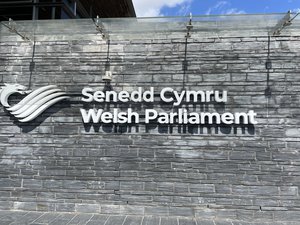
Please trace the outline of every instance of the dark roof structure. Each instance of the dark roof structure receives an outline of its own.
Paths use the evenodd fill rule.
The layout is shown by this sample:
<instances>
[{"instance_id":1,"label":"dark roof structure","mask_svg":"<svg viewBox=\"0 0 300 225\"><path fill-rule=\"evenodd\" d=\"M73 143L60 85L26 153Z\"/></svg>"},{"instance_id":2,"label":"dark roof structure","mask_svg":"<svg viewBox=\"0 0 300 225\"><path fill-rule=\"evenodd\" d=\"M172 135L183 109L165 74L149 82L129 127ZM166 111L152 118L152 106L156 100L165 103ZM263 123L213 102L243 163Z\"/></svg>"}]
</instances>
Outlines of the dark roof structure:
<instances>
[{"instance_id":1,"label":"dark roof structure","mask_svg":"<svg viewBox=\"0 0 300 225\"><path fill-rule=\"evenodd\" d=\"M126 17L134 17L136 16L132 0L63 0L15 0L11 1L7 0L0 0L0 20L3 21L8 20L10 17L14 20L24 20L47 19L56 19L79 18L88 18L97 17L97 15L101 18Z\"/></svg>"},{"instance_id":2,"label":"dark roof structure","mask_svg":"<svg viewBox=\"0 0 300 225\"><path fill-rule=\"evenodd\" d=\"M136 16L132 0L83 0L85 1L81 1L82 5L85 9L89 9L89 12L92 8L93 13L93 17L96 17L98 14L100 18L107 18L128 17L136 17Z\"/></svg>"}]
</instances>

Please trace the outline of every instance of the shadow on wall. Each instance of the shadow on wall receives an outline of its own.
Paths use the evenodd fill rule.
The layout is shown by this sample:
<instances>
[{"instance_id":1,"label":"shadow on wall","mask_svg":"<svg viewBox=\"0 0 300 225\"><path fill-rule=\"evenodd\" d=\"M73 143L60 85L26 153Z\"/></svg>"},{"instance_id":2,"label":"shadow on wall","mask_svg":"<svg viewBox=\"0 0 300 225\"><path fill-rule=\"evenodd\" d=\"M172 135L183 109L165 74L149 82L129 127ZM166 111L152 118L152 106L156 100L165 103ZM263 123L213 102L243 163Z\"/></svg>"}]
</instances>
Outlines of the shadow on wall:
<instances>
[{"instance_id":1,"label":"shadow on wall","mask_svg":"<svg viewBox=\"0 0 300 225\"><path fill-rule=\"evenodd\" d=\"M88 124L84 124L85 132L94 132L98 133L102 132L107 133L148 133L171 134L200 134L198 135L206 134L210 134L214 135L217 134L228 135L232 134L237 135L241 134L244 135L255 135L255 129L254 125L228 125L224 124L216 125L175 125L171 124L163 125L157 123L147 124L97 124L90 123Z\"/></svg>"},{"instance_id":2,"label":"shadow on wall","mask_svg":"<svg viewBox=\"0 0 300 225\"><path fill-rule=\"evenodd\" d=\"M33 131L34 130L47 120L48 118L52 117L52 115L57 113L62 110L68 108L70 108L71 103L67 101L63 101L65 102L57 103L56 103L55 107L50 108L44 111L42 114L32 121L27 122L23 123L18 121L16 118L11 115L10 114L10 119L13 121L16 126L20 127L22 132L24 133L28 133ZM7 113L8 114L9 114L8 110Z\"/></svg>"}]
</instances>

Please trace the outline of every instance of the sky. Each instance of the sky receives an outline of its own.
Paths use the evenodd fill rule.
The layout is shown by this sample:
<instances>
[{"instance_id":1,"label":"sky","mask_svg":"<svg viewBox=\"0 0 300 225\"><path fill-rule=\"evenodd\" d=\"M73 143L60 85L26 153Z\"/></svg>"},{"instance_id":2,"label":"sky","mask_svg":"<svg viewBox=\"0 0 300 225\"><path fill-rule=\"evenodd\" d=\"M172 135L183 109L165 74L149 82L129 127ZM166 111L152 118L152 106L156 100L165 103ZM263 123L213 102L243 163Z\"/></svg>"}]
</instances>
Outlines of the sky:
<instances>
[{"instance_id":1,"label":"sky","mask_svg":"<svg viewBox=\"0 0 300 225\"><path fill-rule=\"evenodd\" d=\"M137 16L138 17L146 17L169 16L186 16L191 13L194 15L203 15L236 14L248 14L271 13L285 13L289 10L292 10L292 12L300 12L300 0L133 0L133 2Z\"/></svg>"}]
</instances>

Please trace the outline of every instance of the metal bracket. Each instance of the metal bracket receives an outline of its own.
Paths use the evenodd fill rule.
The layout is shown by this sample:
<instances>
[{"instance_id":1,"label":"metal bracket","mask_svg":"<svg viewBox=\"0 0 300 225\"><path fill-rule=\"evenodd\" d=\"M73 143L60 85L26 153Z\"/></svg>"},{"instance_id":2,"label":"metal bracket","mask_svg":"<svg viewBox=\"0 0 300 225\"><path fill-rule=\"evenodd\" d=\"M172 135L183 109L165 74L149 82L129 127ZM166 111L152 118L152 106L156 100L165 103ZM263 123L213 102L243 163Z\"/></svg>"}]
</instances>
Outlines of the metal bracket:
<instances>
[{"instance_id":1,"label":"metal bracket","mask_svg":"<svg viewBox=\"0 0 300 225\"><path fill-rule=\"evenodd\" d=\"M288 11L287 13L276 25L269 33L270 36L276 36L280 35L282 30L287 26L291 25L292 23L291 24L292 19L291 18L291 11Z\"/></svg>"},{"instance_id":2,"label":"metal bracket","mask_svg":"<svg viewBox=\"0 0 300 225\"><path fill-rule=\"evenodd\" d=\"M17 29L17 25L15 21L14 21L10 18L9 17L8 25L4 24L6 23L1 22L1 24L8 28L10 32L16 33L18 35L24 40L26 41L30 41L30 38L26 35L28 34L23 34L18 31Z\"/></svg>"},{"instance_id":3,"label":"metal bracket","mask_svg":"<svg viewBox=\"0 0 300 225\"><path fill-rule=\"evenodd\" d=\"M100 34L101 32L102 38L107 40L109 39L109 35L107 31L106 33L104 26L99 20L99 16L97 14L96 22L93 18L93 21L96 27L96 29Z\"/></svg>"},{"instance_id":4,"label":"metal bracket","mask_svg":"<svg viewBox=\"0 0 300 225\"><path fill-rule=\"evenodd\" d=\"M190 13L190 18L189 22L186 27L187 29L187 33L185 37L188 38L192 37L191 36L191 34L190 33L193 28L192 21L192 13Z\"/></svg>"}]
</instances>

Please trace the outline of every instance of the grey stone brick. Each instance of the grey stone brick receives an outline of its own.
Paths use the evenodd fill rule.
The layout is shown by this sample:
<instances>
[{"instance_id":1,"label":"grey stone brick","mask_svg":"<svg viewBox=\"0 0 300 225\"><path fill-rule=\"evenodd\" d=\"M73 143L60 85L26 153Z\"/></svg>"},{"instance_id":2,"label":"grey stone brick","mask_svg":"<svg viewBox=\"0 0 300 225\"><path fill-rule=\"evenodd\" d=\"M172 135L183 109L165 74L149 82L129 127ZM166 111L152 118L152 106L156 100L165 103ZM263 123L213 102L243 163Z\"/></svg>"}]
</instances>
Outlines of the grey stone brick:
<instances>
[{"instance_id":1,"label":"grey stone brick","mask_svg":"<svg viewBox=\"0 0 300 225\"><path fill-rule=\"evenodd\" d=\"M28 156L32 155L32 149L26 146L15 146L13 147L7 147L6 152L7 150L7 154L12 155L17 155L15 156L19 155L26 156L26 155Z\"/></svg>"},{"instance_id":2,"label":"grey stone brick","mask_svg":"<svg viewBox=\"0 0 300 225\"><path fill-rule=\"evenodd\" d=\"M64 188L75 189L85 189L87 186L86 182L82 181L70 180L67 180L63 181L63 186Z\"/></svg>"},{"instance_id":3,"label":"grey stone brick","mask_svg":"<svg viewBox=\"0 0 300 225\"><path fill-rule=\"evenodd\" d=\"M23 187L26 188L42 188L43 184L42 186L42 181L40 180L28 179L24 179L23 182Z\"/></svg>"},{"instance_id":4,"label":"grey stone brick","mask_svg":"<svg viewBox=\"0 0 300 225\"><path fill-rule=\"evenodd\" d=\"M247 151L248 152L242 151L234 151L230 153L229 158L232 160L255 160L255 154L256 156L255 152L251 152Z\"/></svg>"},{"instance_id":5,"label":"grey stone brick","mask_svg":"<svg viewBox=\"0 0 300 225\"><path fill-rule=\"evenodd\" d=\"M215 82L222 81L230 81L231 77L230 78L230 74L226 74L222 73L223 74L204 74L202 75L203 79L203 81L209 82L211 81Z\"/></svg>"},{"instance_id":6,"label":"grey stone brick","mask_svg":"<svg viewBox=\"0 0 300 225\"><path fill-rule=\"evenodd\" d=\"M43 182L43 187L47 189L60 188L64 187L63 186L63 181L61 180L46 180L44 181Z\"/></svg>"},{"instance_id":7,"label":"grey stone brick","mask_svg":"<svg viewBox=\"0 0 300 225\"><path fill-rule=\"evenodd\" d=\"M13 206L13 202L4 201L0 201L0 210L8 210L12 208Z\"/></svg>"},{"instance_id":8,"label":"grey stone brick","mask_svg":"<svg viewBox=\"0 0 300 225\"><path fill-rule=\"evenodd\" d=\"M102 205L100 211L101 209L101 213L104 214L112 214L112 215L116 214L120 214L120 207L122 206L118 205L111 205L105 204L107 205Z\"/></svg>"},{"instance_id":9,"label":"grey stone brick","mask_svg":"<svg viewBox=\"0 0 300 225\"><path fill-rule=\"evenodd\" d=\"M172 216L177 216L190 217L194 217L194 212L192 208L184 207L170 207L169 211L169 215Z\"/></svg>"},{"instance_id":10,"label":"grey stone brick","mask_svg":"<svg viewBox=\"0 0 300 225\"><path fill-rule=\"evenodd\" d=\"M211 193L215 192L215 188L213 184L190 184L190 192L201 193Z\"/></svg>"},{"instance_id":11,"label":"grey stone brick","mask_svg":"<svg viewBox=\"0 0 300 225\"><path fill-rule=\"evenodd\" d=\"M57 212L74 212L75 210L75 204L73 203L56 203L56 207L55 207Z\"/></svg>"},{"instance_id":12,"label":"grey stone brick","mask_svg":"<svg viewBox=\"0 0 300 225\"><path fill-rule=\"evenodd\" d=\"M299 211L278 211L274 212L274 217L275 221L292 221L299 222L300 215Z\"/></svg>"},{"instance_id":13,"label":"grey stone brick","mask_svg":"<svg viewBox=\"0 0 300 225\"><path fill-rule=\"evenodd\" d=\"M145 189L142 187L144 187L144 183L132 181L126 182L121 181L120 184L120 190L127 190L136 191Z\"/></svg>"},{"instance_id":14,"label":"grey stone brick","mask_svg":"<svg viewBox=\"0 0 300 225\"><path fill-rule=\"evenodd\" d=\"M45 202L49 200L49 198L44 198L47 200L44 202L38 202L37 205L37 211L45 211L43 212L55 211L55 203L49 202Z\"/></svg>"},{"instance_id":15,"label":"grey stone brick","mask_svg":"<svg viewBox=\"0 0 300 225\"><path fill-rule=\"evenodd\" d=\"M23 210L32 211L36 211L37 207L37 203L35 202L17 202L15 201L13 205L13 209L16 210Z\"/></svg>"},{"instance_id":16,"label":"grey stone brick","mask_svg":"<svg viewBox=\"0 0 300 225\"><path fill-rule=\"evenodd\" d=\"M169 203L176 202L173 198L172 196L154 196L153 199L154 202ZM176 197L179 198L181 197ZM152 199L151 197L150 199Z\"/></svg>"},{"instance_id":17,"label":"grey stone brick","mask_svg":"<svg viewBox=\"0 0 300 225\"><path fill-rule=\"evenodd\" d=\"M124 214L127 215L135 215L139 216L144 215L144 207L136 207L134 203L133 205L121 205L120 208L120 213L124 215Z\"/></svg>"},{"instance_id":18,"label":"grey stone brick","mask_svg":"<svg viewBox=\"0 0 300 225\"><path fill-rule=\"evenodd\" d=\"M100 206L97 204L75 204L75 210L76 212L91 213L99 213L100 209Z\"/></svg>"},{"instance_id":19,"label":"grey stone brick","mask_svg":"<svg viewBox=\"0 0 300 225\"><path fill-rule=\"evenodd\" d=\"M66 135L69 134L69 135L73 134L77 134L78 132L77 128L71 125L66 125L62 126L54 126L54 134L62 134Z\"/></svg>"},{"instance_id":20,"label":"grey stone brick","mask_svg":"<svg viewBox=\"0 0 300 225\"><path fill-rule=\"evenodd\" d=\"M0 186L1 188L8 187L21 187L21 180L19 179L12 179L4 178L0 178Z\"/></svg>"},{"instance_id":21,"label":"grey stone brick","mask_svg":"<svg viewBox=\"0 0 300 225\"><path fill-rule=\"evenodd\" d=\"M299 137L300 135L300 129L296 128L290 128L292 129L287 129L286 132L286 136L289 137Z\"/></svg>"},{"instance_id":22,"label":"grey stone brick","mask_svg":"<svg viewBox=\"0 0 300 225\"><path fill-rule=\"evenodd\" d=\"M154 207L145 207L145 215L152 215L167 216L169 215L169 208L167 207L158 206Z\"/></svg>"}]
</instances>

